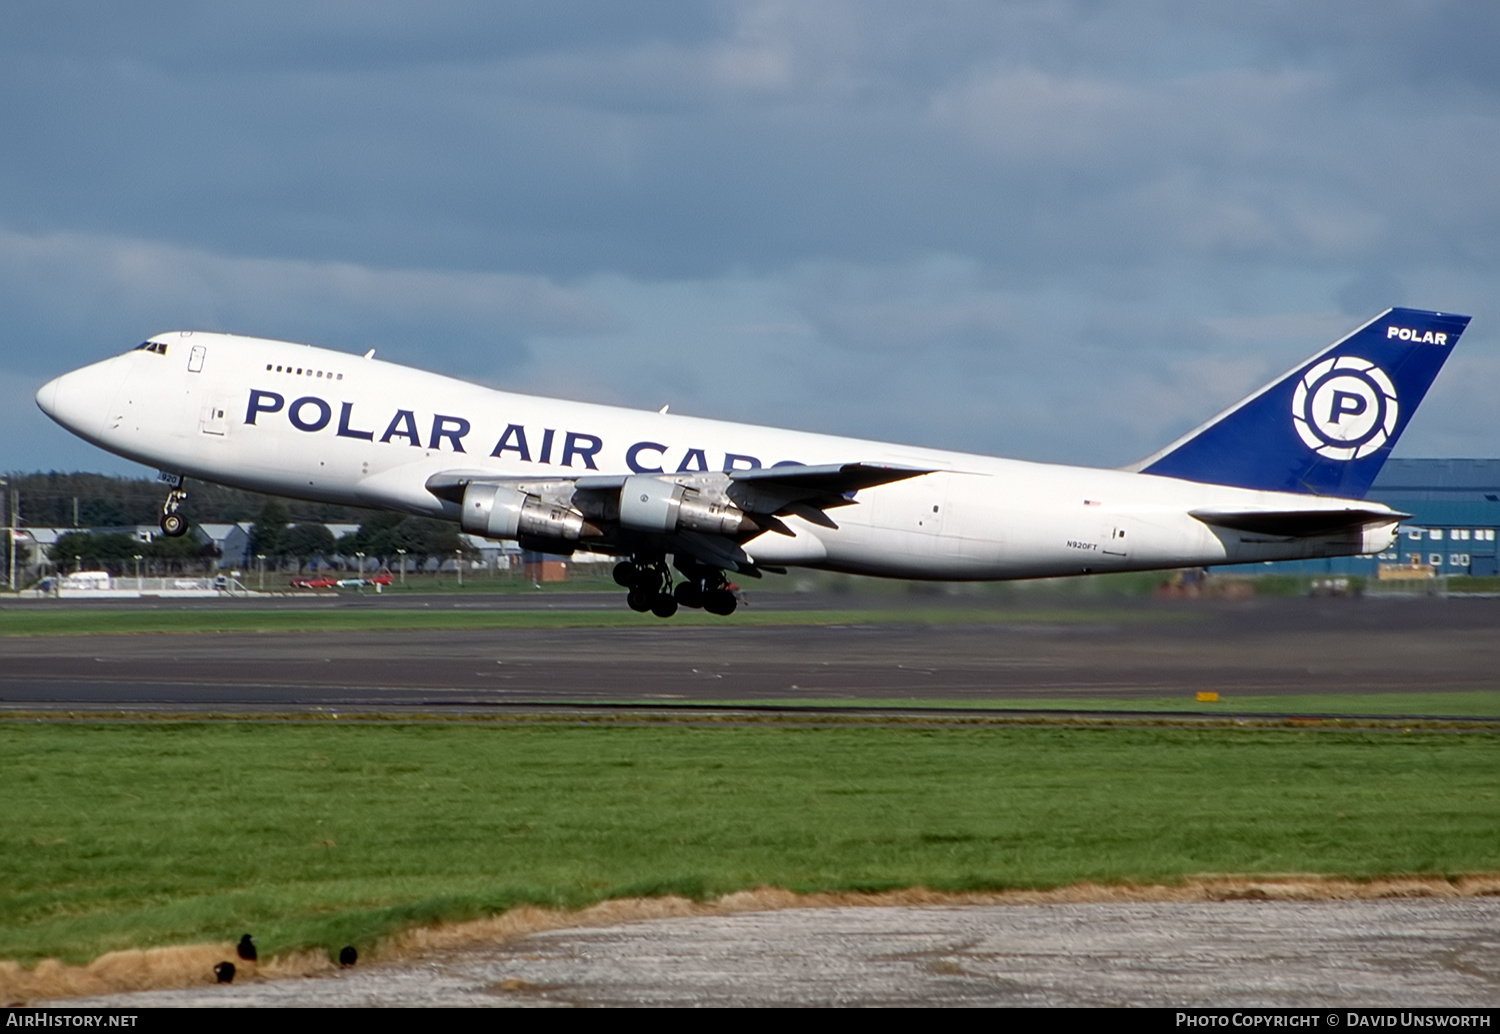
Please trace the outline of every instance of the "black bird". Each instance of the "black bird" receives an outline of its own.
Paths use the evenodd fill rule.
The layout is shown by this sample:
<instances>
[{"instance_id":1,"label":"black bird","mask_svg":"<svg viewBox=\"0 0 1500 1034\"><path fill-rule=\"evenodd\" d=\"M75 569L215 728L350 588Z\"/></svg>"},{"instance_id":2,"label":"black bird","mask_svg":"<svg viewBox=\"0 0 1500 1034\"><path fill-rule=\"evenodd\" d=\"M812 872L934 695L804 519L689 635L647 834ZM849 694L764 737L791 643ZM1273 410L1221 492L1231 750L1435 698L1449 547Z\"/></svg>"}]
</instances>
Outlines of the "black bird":
<instances>
[{"instance_id":1,"label":"black bird","mask_svg":"<svg viewBox=\"0 0 1500 1034\"><path fill-rule=\"evenodd\" d=\"M218 983L227 984L232 983L235 975L236 968L232 962L224 961L215 965L213 969L214 974Z\"/></svg>"},{"instance_id":2,"label":"black bird","mask_svg":"<svg viewBox=\"0 0 1500 1034\"><path fill-rule=\"evenodd\" d=\"M338 960L341 966L353 966L357 960L357 951L352 945L343 947L339 954Z\"/></svg>"},{"instance_id":3,"label":"black bird","mask_svg":"<svg viewBox=\"0 0 1500 1034\"><path fill-rule=\"evenodd\" d=\"M256 948L252 941L251 934L245 933L240 940L237 946L237 954L240 959L253 962L258 960L258 953Z\"/></svg>"}]
</instances>

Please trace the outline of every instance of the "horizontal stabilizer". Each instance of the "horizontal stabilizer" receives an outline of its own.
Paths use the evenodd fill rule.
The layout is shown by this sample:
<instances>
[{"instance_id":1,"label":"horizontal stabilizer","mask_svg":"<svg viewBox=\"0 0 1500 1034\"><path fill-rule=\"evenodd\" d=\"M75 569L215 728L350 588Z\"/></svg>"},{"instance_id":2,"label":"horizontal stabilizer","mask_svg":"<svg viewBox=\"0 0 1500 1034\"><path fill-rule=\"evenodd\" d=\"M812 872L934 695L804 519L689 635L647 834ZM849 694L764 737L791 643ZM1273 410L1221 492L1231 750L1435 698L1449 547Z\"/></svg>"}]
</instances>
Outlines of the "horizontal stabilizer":
<instances>
[{"instance_id":1,"label":"horizontal stabilizer","mask_svg":"<svg viewBox=\"0 0 1500 1034\"><path fill-rule=\"evenodd\" d=\"M1247 532L1292 538L1315 537L1360 529L1369 525L1395 523L1412 515L1385 509L1346 508L1313 510L1234 510L1202 509L1190 511L1191 516L1209 525Z\"/></svg>"}]
</instances>

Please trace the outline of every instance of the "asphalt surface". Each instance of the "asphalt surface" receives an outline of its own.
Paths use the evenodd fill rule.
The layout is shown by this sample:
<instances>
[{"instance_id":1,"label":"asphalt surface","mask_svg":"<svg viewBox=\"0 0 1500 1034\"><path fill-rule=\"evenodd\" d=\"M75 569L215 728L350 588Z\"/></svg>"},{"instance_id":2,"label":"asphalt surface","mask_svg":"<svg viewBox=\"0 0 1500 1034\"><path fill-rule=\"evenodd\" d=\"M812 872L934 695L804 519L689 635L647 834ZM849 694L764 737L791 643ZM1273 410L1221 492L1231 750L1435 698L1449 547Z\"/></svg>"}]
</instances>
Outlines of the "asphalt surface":
<instances>
[{"instance_id":1,"label":"asphalt surface","mask_svg":"<svg viewBox=\"0 0 1500 1034\"><path fill-rule=\"evenodd\" d=\"M329 976L72 1000L68 1006L155 1007L459 1006L464 1007L690 1006L1040 1006L1493 1008L1500 1003L1500 900L1470 899L1453 901L1253 902L838 908L660 920L535 934L509 943L433 954L412 962L349 969Z\"/></svg>"},{"instance_id":2,"label":"asphalt surface","mask_svg":"<svg viewBox=\"0 0 1500 1034\"><path fill-rule=\"evenodd\" d=\"M312 710L334 708L486 708L574 702L883 701L894 703L1046 699L1064 706L1074 700L1178 696L1189 702L1198 690L1224 696L1495 690L1500 663L1500 599L1480 598L1306 600L1075 606L1060 620L1037 622L1024 610L991 623L822 625L748 626L733 621L700 628L664 622L640 628L0 637L0 709ZM313 605L373 608L509 608L537 596L361 598ZM546 598L547 605L570 609L620 605L614 594ZM765 608L829 606L827 598L762 601ZM281 600L257 604L284 608L309 602Z\"/></svg>"}]
</instances>

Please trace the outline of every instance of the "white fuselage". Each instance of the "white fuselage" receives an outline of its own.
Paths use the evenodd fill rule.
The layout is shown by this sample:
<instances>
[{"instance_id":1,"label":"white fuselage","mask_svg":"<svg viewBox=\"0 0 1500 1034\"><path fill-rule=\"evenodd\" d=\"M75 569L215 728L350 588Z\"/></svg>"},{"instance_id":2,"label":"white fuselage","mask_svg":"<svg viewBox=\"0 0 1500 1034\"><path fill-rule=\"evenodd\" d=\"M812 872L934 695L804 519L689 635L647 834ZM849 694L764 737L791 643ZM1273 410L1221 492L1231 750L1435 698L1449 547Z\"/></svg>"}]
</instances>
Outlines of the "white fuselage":
<instances>
[{"instance_id":1,"label":"white fuselage","mask_svg":"<svg viewBox=\"0 0 1500 1034\"><path fill-rule=\"evenodd\" d=\"M825 522L785 515L789 535L767 531L742 546L759 565L795 565L901 578L1009 579L1380 552L1391 544L1396 522L1320 537L1287 538L1211 527L1188 513L1205 507L1241 510L1382 509L1367 503L1234 488L1116 470L1050 465L514 394L398 365L309 346L219 334L187 332L157 336L167 354L135 350L60 377L39 391L39 404L64 426L112 453L191 478L295 497L457 519L458 506L426 490L431 476L452 470L524 478L660 472L664 475L762 466L862 462L934 469L938 472L858 491L854 504L828 509Z\"/></svg>"}]
</instances>

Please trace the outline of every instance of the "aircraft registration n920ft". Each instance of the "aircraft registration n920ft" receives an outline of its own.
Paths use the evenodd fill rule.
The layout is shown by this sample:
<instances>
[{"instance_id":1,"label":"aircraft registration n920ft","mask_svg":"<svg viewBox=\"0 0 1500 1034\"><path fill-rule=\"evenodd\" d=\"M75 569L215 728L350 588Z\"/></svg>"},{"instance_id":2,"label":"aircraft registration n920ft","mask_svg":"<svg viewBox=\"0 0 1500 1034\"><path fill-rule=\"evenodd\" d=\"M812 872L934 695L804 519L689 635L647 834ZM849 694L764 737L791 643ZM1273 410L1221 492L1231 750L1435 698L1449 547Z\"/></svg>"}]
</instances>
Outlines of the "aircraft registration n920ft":
<instances>
[{"instance_id":1,"label":"aircraft registration n920ft","mask_svg":"<svg viewBox=\"0 0 1500 1034\"><path fill-rule=\"evenodd\" d=\"M1387 550L1404 515L1362 498L1464 329L1469 317L1394 307L1149 458L1121 470L1043 464L512 394L364 357L284 342L193 331L157 334L131 351L61 376L38 390L39 406L63 427L106 450L162 470L174 487L163 507L163 532L183 534L183 477L286 496L378 508L456 521L468 532L555 554L587 549L621 556L616 572L632 607L670 617L680 603L726 614L735 608L726 577L794 566L908 579L1001 580L1359 554Z\"/></svg>"}]
</instances>

